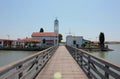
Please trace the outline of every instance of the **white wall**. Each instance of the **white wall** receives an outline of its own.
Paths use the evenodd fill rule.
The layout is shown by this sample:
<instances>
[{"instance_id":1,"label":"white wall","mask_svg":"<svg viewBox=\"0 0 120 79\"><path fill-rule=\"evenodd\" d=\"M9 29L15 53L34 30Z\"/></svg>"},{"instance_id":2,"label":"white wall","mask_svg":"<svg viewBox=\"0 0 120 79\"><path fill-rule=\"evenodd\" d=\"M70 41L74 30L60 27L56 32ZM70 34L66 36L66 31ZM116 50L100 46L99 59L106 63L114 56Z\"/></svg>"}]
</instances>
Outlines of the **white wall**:
<instances>
[{"instance_id":1,"label":"white wall","mask_svg":"<svg viewBox=\"0 0 120 79\"><path fill-rule=\"evenodd\" d=\"M70 35L66 37L66 44L70 46L76 47L78 44L78 48L79 46L80 48L83 43L83 37L81 36L72 36ZM73 41L76 41L76 44L73 44Z\"/></svg>"},{"instance_id":2,"label":"white wall","mask_svg":"<svg viewBox=\"0 0 120 79\"><path fill-rule=\"evenodd\" d=\"M53 40L57 37L49 37L51 36L47 37L41 36L43 37L32 37L33 39L42 40L44 39L49 40Z\"/></svg>"},{"instance_id":3,"label":"white wall","mask_svg":"<svg viewBox=\"0 0 120 79\"><path fill-rule=\"evenodd\" d=\"M45 37L47 36L35 37L35 36L31 38L35 39L40 40L42 41L43 39L48 40L54 40L54 43L52 44L56 45L55 39L56 41L57 37L55 36L51 36Z\"/></svg>"}]
</instances>

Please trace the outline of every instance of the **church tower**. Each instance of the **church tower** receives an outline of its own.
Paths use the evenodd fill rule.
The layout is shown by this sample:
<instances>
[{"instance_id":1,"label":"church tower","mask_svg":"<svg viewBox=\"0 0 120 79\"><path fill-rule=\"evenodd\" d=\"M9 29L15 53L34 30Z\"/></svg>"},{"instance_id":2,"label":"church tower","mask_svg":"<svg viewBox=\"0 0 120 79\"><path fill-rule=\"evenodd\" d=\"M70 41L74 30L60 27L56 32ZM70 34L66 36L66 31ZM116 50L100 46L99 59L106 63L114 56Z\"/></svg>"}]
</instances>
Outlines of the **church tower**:
<instances>
[{"instance_id":1,"label":"church tower","mask_svg":"<svg viewBox=\"0 0 120 79\"><path fill-rule=\"evenodd\" d=\"M59 20L58 22L57 17L54 22L54 32L55 32L57 36L56 41L56 45L60 44L59 43L59 37L58 39L59 31Z\"/></svg>"},{"instance_id":2,"label":"church tower","mask_svg":"<svg viewBox=\"0 0 120 79\"><path fill-rule=\"evenodd\" d=\"M56 17L56 20L54 22L54 31L58 36L59 32L59 22Z\"/></svg>"}]
</instances>

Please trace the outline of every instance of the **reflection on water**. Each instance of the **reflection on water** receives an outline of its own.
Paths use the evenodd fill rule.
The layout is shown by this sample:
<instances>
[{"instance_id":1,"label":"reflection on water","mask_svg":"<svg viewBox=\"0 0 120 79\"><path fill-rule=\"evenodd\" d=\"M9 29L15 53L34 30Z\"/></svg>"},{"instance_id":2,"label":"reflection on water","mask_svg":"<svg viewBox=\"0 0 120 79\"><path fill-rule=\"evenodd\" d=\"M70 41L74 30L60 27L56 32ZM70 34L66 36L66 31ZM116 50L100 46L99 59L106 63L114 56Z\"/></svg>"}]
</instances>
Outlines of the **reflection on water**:
<instances>
[{"instance_id":1,"label":"reflection on water","mask_svg":"<svg viewBox=\"0 0 120 79\"><path fill-rule=\"evenodd\" d=\"M90 51L91 53L97 56L111 61L115 63L120 64L120 44L109 44L109 46L108 44L109 48L115 50L113 51Z\"/></svg>"},{"instance_id":2,"label":"reflection on water","mask_svg":"<svg viewBox=\"0 0 120 79\"><path fill-rule=\"evenodd\" d=\"M106 58L106 57L108 53L107 51L88 51L91 53L97 56L102 58Z\"/></svg>"},{"instance_id":3,"label":"reflection on water","mask_svg":"<svg viewBox=\"0 0 120 79\"><path fill-rule=\"evenodd\" d=\"M4 51L0 50L0 67L8 64L23 58L35 53L37 53L37 51Z\"/></svg>"},{"instance_id":4,"label":"reflection on water","mask_svg":"<svg viewBox=\"0 0 120 79\"><path fill-rule=\"evenodd\" d=\"M105 58L105 53L101 51L100 50L99 57Z\"/></svg>"}]
</instances>

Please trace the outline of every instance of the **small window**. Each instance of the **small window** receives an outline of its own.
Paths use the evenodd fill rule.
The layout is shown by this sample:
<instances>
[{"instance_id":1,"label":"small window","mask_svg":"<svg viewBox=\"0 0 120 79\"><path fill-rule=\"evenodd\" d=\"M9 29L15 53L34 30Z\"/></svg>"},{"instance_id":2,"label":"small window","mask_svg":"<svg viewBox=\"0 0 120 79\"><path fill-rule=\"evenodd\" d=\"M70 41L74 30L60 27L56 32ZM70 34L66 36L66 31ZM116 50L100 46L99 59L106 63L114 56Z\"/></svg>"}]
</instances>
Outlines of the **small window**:
<instances>
[{"instance_id":1,"label":"small window","mask_svg":"<svg viewBox=\"0 0 120 79\"><path fill-rule=\"evenodd\" d=\"M1 40L0 43L1 44L2 44Z\"/></svg>"},{"instance_id":2,"label":"small window","mask_svg":"<svg viewBox=\"0 0 120 79\"><path fill-rule=\"evenodd\" d=\"M75 45L76 44L76 40L73 40L73 44Z\"/></svg>"},{"instance_id":3,"label":"small window","mask_svg":"<svg viewBox=\"0 0 120 79\"><path fill-rule=\"evenodd\" d=\"M43 38L43 44L47 43L46 42L45 38L44 40Z\"/></svg>"}]
</instances>

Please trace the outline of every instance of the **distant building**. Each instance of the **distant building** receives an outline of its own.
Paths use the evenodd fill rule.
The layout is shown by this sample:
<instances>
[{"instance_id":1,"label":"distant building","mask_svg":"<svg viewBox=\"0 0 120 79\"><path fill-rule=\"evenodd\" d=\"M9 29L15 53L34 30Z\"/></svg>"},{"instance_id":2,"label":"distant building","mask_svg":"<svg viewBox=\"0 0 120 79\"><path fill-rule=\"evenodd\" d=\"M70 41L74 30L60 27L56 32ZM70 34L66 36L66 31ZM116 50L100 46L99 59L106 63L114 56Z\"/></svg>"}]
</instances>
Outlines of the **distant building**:
<instances>
[{"instance_id":1,"label":"distant building","mask_svg":"<svg viewBox=\"0 0 120 79\"><path fill-rule=\"evenodd\" d=\"M0 39L0 47L4 47L5 48L9 47L14 48L19 47L23 47L27 46L28 48L28 43L31 48L32 46L41 42L40 40L35 40L31 38L25 38L23 39L14 40L8 39Z\"/></svg>"},{"instance_id":2,"label":"distant building","mask_svg":"<svg viewBox=\"0 0 120 79\"><path fill-rule=\"evenodd\" d=\"M0 47L8 47L12 45L13 40L7 39L0 39Z\"/></svg>"},{"instance_id":3,"label":"distant building","mask_svg":"<svg viewBox=\"0 0 120 79\"><path fill-rule=\"evenodd\" d=\"M56 33L52 32L33 32L32 35L33 40L34 39L41 40L41 45L45 45L52 46L57 44L57 37Z\"/></svg>"},{"instance_id":4,"label":"distant building","mask_svg":"<svg viewBox=\"0 0 120 79\"><path fill-rule=\"evenodd\" d=\"M84 42L83 36L76 36L68 35L66 38L66 45L74 47L76 47L80 48L81 46Z\"/></svg>"},{"instance_id":5,"label":"distant building","mask_svg":"<svg viewBox=\"0 0 120 79\"><path fill-rule=\"evenodd\" d=\"M59 27L59 20L58 22L57 17L54 22L54 32L33 32L31 36L31 38L25 37L27 38L15 40L5 39L0 39L0 47L28 47L43 46L51 46L58 45L58 41Z\"/></svg>"},{"instance_id":6,"label":"distant building","mask_svg":"<svg viewBox=\"0 0 120 79\"><path fill-rule=\"evenodd\" d=\"M40 44L41 46L45 45L49 46L58 45L58 41L59 27L59 21L56 19L54 22L54 32L33 32L31 36L32 36L33 39L41 40L42 42Z\"/></svg>"}]
</instances>

